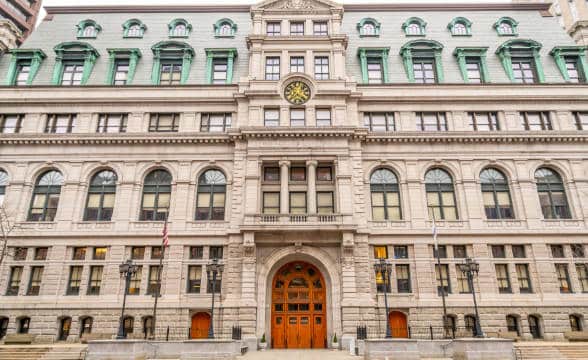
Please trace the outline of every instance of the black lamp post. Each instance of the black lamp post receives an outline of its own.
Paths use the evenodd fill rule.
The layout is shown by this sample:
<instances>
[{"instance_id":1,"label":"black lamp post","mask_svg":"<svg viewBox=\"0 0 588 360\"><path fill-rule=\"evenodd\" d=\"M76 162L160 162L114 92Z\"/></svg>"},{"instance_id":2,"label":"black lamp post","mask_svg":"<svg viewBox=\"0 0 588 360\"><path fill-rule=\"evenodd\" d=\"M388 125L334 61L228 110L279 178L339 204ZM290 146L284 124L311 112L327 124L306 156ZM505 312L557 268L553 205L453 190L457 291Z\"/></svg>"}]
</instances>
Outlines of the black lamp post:
<instances>
[{"instance_id":1,"label":"black lamp post","mask_svg":"<svg viewBox=\"0 0 588 360\"><path fill-rule=\"evenodd\" d=\"M217 275L222 273L224 269L224 265L219 263L219 258L214 258L210 264L207 264L207 276L210 282L211 276L212 278L211 290L212 294L211 312L209 329L208 332L208 339L214 339L214 330L213 323L214 305Z\"/></svg>"},{"instance_id":2,"label":"black lamp post","mask_svg":"<svg viewBox=\"0 0 588 360\"><path fill-rule=\"evenodd\" d=\"M391 264L383 258L380 258L379 261L374 264L374 267L376 271L376 281L377 285L384 285L384 296L386 319L386 338L392 338L392 335L389 320L388 318L389 312L388 308L387 295L389 283L389 277L391 272L392 264Z\"/></svg>"},{"instance_id":3,"label":"black lamp post","mask_svg":"<svg viewBox=\"0 0 588 360\"><path fill-rule=\"evenodd\" d=\"M121 277L125 278L123 301L121 314L119 322L119 327L116 339L126 339L126 333L124 327L124 314L126 302L126 298L131 278L135 274L137 270L137 266L133 264L131 258L124 263L119 266L119 270Z\"/></svg>"},{"instance_id":4,"label":"black lamp post","mask_svg":"<svg viewBox=\"0 0 588 360\"><path fill-rule=\"evenodd\" d=\"M484 337L480 324L480 319L477 304L475 292L473 279L475 274L476 276L479 272L479 264L469 257L465 259L465 263L460 266L461 270L467 277L470 289L472 293L473 297L474 306L475 312L475 319L474 336L480 338Z\"/></svg>"}]
</instances>

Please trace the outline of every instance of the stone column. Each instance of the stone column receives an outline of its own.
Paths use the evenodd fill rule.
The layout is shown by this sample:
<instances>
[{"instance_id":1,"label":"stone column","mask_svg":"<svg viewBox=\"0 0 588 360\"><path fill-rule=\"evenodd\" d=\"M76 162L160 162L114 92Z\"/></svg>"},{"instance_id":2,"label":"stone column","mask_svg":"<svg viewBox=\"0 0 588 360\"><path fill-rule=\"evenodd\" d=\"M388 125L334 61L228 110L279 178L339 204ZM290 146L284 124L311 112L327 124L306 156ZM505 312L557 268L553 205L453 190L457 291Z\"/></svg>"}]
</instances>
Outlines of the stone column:
<instances>
[{"instance_id":1,"label":"stone column","mask_svg":"<svg viewBox=\"0 0 588 360\"><path fill-rule=\"evenodd\" d=\"M289 214L289 196L288 187L289 177L289 173L290 161L279 161L280 171L280 214Z\"/></svg>"},{"instance_id":2,"label":"stone column","mask_svg":"<svg viewBox=\"0 0 588 360\"><path fill-rule=\"evenodd\" d=\"M307 168L307 175L308 179L307 186L308 184L307 191L307 214L317 214L316 191L316 169L319 161L314 160L310 160L306 162Z\"/></svg>"}]
</instances>

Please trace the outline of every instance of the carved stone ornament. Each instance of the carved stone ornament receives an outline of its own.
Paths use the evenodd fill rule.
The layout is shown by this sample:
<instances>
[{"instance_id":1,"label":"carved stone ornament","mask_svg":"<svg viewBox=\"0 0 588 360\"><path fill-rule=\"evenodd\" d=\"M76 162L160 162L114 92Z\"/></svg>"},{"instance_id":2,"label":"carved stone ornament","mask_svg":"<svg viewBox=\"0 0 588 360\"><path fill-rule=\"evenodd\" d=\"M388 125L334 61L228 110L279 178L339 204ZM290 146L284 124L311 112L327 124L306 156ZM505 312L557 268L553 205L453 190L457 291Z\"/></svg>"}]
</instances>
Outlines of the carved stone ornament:
<instances>
[{"instance_id":1,"label":"carved stone ornament","mask_svg":"<svg viewBox=\"0 0 588 360\"><path fill-rule=\"evenodd\" d=\"M281 4L280 8L285 9L314 9L314 6L311 0L288 0L286 1L285 1Z\"/></svg>"}]
</instances>

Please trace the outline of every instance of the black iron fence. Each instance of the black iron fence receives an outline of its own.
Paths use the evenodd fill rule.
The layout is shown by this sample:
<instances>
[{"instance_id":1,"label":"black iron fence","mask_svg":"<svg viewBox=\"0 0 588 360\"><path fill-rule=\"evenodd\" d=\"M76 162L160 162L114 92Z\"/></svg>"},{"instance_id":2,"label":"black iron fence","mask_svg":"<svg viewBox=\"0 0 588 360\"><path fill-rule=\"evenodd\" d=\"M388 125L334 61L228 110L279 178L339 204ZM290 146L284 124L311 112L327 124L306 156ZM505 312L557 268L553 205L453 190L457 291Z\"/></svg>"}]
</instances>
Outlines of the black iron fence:
<instances>
[{"instance_id":1,"label":"black iron fence","mask_svg":"<svg viewBox=\"0 0 588 360\"><path fill-rule=\"evenodd\" d=\"M127 334L127 338L132 339L146 339L162 341L170 341L187 340L197 338L207 338L209 334L193 333L191 327L184 327L166 326L164 327L157 327L154 332L144 330L139 333L131 333ZM224 339L241 340L242 336L242 328L239 326L231 326L233 327L214 329L214 339Z\"/></svg>"},{"instance_id":2,"label":"black iron fence","mask_svg":"<svg viewBox=\"0 0 588 360\"><path fill-rule=\"evenodd\" d=\"M392 338L404 338L426 340L438 340L447 339L466 338L474 336L474 329L471 327L451 327L445 328L441 326L411 326L400 328L390 328L390 334ZM386 338L386 331L385 327L381 328L377 327L371 327L361 324L356 327L356 336L358 340Z\"/></svg>"}]
</instances>

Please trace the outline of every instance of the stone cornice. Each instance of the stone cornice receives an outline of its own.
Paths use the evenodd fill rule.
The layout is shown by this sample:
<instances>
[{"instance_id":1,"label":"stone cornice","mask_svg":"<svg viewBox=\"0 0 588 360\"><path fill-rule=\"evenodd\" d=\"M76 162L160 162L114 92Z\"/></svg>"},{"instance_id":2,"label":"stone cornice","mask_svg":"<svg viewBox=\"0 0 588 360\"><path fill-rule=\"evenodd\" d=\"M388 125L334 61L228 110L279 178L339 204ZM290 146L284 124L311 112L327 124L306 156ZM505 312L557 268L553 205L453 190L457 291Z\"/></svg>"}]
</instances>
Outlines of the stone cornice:
<instances>
[{"instance_id":1,"label":"stone cornice","mask_svg":"<svg viewBox=\"0 0 588 360\"><path fill-rule=\"evenodd\" d=\"M364 138L366 142L384 142L407 143L507 143L562 143L579 142L583 143L588 142L588 133L577 131L555 131L533 132L526 131L494 132L463 132L433 132L429 133L419 132L400 132L384 134L369 134Z\"/></svg>"},{"instance_id":2,"label":"stone cornice","mask_svg":"<svg viewBox=\"0 0 588 360\"><path fill-rule=\"evenodd\" d=\"M0 138L0 144L7 145L120 145L151 144L185 144L208 143L228 143L232 141L227 134L201 133L126 133L124 134L18 134L2 135Z\"/></svg>"}]
</instances>

